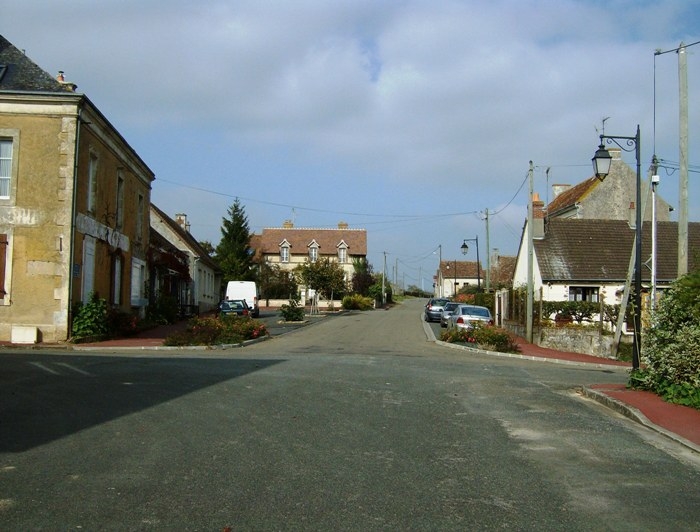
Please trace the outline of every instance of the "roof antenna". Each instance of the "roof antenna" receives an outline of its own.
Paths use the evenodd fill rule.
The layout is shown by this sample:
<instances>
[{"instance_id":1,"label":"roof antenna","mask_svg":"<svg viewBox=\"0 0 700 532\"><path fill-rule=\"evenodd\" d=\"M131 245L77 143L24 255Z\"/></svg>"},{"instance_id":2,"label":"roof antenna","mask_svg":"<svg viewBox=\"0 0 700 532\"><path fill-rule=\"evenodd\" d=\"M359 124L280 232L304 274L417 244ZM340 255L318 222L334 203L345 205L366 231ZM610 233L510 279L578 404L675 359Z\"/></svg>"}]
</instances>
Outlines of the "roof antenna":
<instances>
[{"instance_id":1,"label":"roof antenna","mask_svg":"<svg viewBox=\"0 0 700 532\"><path fill-rule=\"evenodd\" d=\"M611 118L609 117L605 117L601 119L602 127L602 131L595 127L596 131L599 135L605 135L605 122Z\"/></svg>"}]
</instances>

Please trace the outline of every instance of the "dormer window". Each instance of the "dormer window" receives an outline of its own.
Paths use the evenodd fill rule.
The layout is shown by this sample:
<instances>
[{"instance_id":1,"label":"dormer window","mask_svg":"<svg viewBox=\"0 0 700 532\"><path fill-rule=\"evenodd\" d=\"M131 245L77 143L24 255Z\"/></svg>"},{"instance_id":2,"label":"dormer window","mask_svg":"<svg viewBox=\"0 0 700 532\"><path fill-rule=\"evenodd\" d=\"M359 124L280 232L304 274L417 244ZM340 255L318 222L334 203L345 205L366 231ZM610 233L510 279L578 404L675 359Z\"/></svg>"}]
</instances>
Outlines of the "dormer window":
<instances>
[{"instance_id":1,"label":"dormer window","mask_svg":"<svg viewBox=\"0 0 700 532\"><path fill-rule=\"evenodd\" d=\"M317 262L319 254L319 247L318 243L314 240L309 244L308 248L309 250L309 261L313 263Z\"/></svg>"},{"instance_id":2,"label":"dormer window","mask_svg":"<svg viewBox=\"0 0 700 532\"><path fill-rule=\"evenodd\" d=\"M348 259L347 260L348 252L347 254L348 248L347 244L343 241L341 241L338 245L337 247L338 251L338 262L342 264L347 263Z\"/></svg>"},{"instance_id":3,"label":"dormer window","mask_svg":"<svg viewBox=\"0 0 700 532\"><path fill-rule=\"evenodd\" d=\"M291 245L286 239L280 244L280 263L289 263L290 259L290 249Z\"/></svg>"}]
</instances>

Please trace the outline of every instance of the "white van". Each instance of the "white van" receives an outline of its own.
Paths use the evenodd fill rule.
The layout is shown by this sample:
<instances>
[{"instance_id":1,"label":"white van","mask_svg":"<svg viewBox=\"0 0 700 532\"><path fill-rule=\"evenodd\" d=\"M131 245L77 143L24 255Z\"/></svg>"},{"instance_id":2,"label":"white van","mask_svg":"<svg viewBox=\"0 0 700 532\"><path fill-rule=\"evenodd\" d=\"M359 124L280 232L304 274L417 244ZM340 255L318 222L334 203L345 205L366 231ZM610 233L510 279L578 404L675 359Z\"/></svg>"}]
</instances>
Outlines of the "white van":
<instances>
[{"instance_id":1,"label":"white van","mask_svg":"<svg viewBox=\"0 0 700 532\"><path fill-rule=\"evenodd\" d=\"M225 299L229 300L244 299L252 310L252 316L255 318L259 317L259 308L258 304L259 296L258 289L256 283L252 281L229 281L226 290Z\"/></svg>"}]
</instances>

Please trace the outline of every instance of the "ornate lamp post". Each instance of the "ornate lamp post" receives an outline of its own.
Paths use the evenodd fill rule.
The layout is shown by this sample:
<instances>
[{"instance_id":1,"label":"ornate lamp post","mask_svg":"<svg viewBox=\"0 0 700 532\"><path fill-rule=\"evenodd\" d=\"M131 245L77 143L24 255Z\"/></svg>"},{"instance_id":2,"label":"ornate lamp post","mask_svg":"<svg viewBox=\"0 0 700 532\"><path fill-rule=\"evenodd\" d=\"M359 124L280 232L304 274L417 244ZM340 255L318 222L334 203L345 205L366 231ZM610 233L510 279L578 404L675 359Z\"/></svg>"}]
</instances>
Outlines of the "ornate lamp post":
<instances>
[{"instance_id":1,"label":"ornate lamp post","mask_svg":"<svg viewBox=\"0 0 700 532\"><path fill-rule=\"evenodd\" d=\"M632 359L633 370L638 369L640 362L641 340L642 264L642 250L641 187L640 129L638 124L635 137L600 135L600 144L592 160L594 172L597 178L602 181L609 174L612 158L609 152L604 146L604 140L609 144L614 143L623 150L627 152L635 151L636 163L636 189L635 212L635 243L634 294L634 313L633 317L634 337ZM624 145L619 142L624 140Z\"/></svg>"},{"instance_id":2,"label":"ornate lamp post","mask_svg":"<svg viewBox=\"0 0 700 532\"><path fill-rule=\"evenodd\" d=\"M476 246L477 270L477 286L479 293L481 290L481 285L480 278L481 280L480 269L479 249L478 242L478 236L473 239L464 239L461 248L463 255L467 255L469 248L466 242L475 242Z\"/></svg>"}]
</instances>

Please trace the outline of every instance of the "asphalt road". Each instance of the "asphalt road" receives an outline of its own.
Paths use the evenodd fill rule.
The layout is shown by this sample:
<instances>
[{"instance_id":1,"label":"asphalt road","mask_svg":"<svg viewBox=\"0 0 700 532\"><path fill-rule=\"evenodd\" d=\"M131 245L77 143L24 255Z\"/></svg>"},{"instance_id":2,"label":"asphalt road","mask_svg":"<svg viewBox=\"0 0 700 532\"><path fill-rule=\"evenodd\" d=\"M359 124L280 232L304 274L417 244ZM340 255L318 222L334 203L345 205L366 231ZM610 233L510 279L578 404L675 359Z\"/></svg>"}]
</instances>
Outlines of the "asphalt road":
<instances>
[{"instance_id":1,"label":"asphalt road","mask_svg":"<svg viewBox=\"0 0 700 532\"><path fill-rule=\"evenodd\" d=\"M312 325L245 348L211 352L140 352L136 354L82 355L28 351L0 354L0 530L269 530L700 530L700 465L697 457L576 393L577 385L626 381L625 372L474 355L428 343L421 322L421 301L410 301L393 309L320 318Z\"/></svg>"}]
</instances>

